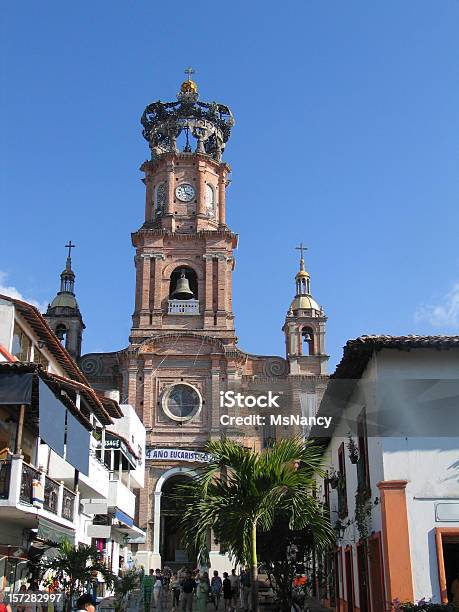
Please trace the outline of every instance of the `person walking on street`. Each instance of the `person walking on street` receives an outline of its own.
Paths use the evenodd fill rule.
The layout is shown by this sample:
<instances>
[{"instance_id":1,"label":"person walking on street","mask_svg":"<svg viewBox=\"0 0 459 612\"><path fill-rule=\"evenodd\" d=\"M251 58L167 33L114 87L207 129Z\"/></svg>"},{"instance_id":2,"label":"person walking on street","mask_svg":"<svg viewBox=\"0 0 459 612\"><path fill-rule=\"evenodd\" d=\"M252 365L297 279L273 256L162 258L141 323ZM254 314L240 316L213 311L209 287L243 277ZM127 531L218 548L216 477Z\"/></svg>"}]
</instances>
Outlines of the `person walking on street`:
<instances>
[{"instance_id":1,"label":"person walking on street","mask_svg":"<svg viewBox=\"0 0 459 612\"><path fill-rule=\"evenodd\" d=\"M247 567L241 574L240 585L241 583L241 602L244 612L249 612L249 609L251 609L250 599L251 587L251 576L250 572Z\"/></svg>"},{"instance_id":2,"label":"person walking on street","mask_svg":"<svg viewBox=\"0 0 459 612\"><path fill-rule=\"evenodd\" d=\"M190 571L188 570L182 583L182 608L183 612L192 612L193 602L193 595L196 589L196 583Z\"/></svg>"},{"instance_id":3,"label":"person walking on street","mask_svg":"<svg viewBox=\"0 0 459 612\"><path fill-rule=\"evenodd\" d=\"M197 589L196 612L206 612L207 608L208 594L209 590L208 586L208 582L205 575L201 575Z\"/></svg>"},{"instance_id":4,"label":"person walking on street","mask_svg":"<svg viewBox=\"0 0 459 612\"><path fill-rule=\"evenodd\" d=\"M231 582L226 571L223 574L223 581L222 585L224 604L224 612L228 612L231 607L232 591Z\"/></svg>"},{"instance_id":5,"label":"person walking on street","mask_svg":"<svg viewBox=\"0 0 459 612\"><path fill-rule=\"evenodd\" d=\"M142 577L141 588L144 604L144 612L149 612L150 610L153 591L153 587L155 582L154 574L154 570L150 569L149 575L146 574Z\"/></svg>"},{"instance_id":6,"label":"person walking on street","mask_svg":"<svg viewBox=\"0 0 459 612\"><path fill-rule=\"evenodd\" d=\"M222 581L219 575L217 570L213 571L213 576L211 580L211 592L213 600L215 606L215 610L218 610L220 598L221 598L222 586Z\"/></svg>"},{"instance_id":7,"label":"person walking on street","mask_svg":"<svg viewBox=\"0 0 459 612\"><path fill-rule=\"evenodd\" d=\"M232 569L231 575L229 579L231 583L232 593L231 603L231 607L234 612L237 611L240 592L240 578L236 574L236 570Z\"/></svg>"},{"instance_id":8,"label":"person walking on street","mask_svg":"<svg viewBox=\"0 0 459 612\"><path fill-rule=\"evenodd\" d=\"M163 587L163 579L161 573L159 569L157 569L154 576L155 580L153 588L153 598L155 607L158 612L162 612Z\"/></svg>"},{"instance_id":9,"label":"person walking on street","mask_svg":"<svg viewBox=\"0 0 459 612\"><path fill-rule=\"evenodd\" d=\"M179 606L181 588L180 590L180 581L178 577L177 573L173 573L170 583L170 587L172 594L172 612L176 612Z\"/></svg>"}]
</instances>

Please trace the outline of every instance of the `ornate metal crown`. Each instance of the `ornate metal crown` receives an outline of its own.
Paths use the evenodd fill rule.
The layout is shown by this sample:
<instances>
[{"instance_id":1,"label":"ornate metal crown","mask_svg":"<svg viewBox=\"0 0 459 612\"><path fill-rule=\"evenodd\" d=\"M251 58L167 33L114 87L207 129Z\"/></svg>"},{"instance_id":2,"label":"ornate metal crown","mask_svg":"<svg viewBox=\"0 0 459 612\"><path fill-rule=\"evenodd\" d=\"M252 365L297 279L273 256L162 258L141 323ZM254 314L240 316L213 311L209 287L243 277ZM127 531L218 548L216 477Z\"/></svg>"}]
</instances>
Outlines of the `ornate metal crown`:
<instances>
[{"instance_id":1,"label":"ornate metal crown","mask_svg":"<svg viewBox=\"0 0 459 612\"><path fill-rule=\"evenodd\" d=\"M153 159L165 153L172 152L179 152L177 139L183 131L186 137L186 143L183 152L192 152L190 141L190 134L196 141L195 152L207 154L219 162L234 123L233 115L227 106L213 102L200 102L196 84L189 78L182 85L177 97L177 102L155 102L147 106L141 118L143 129L143 136L149 143Z\"/></svg>"}]
</instances>

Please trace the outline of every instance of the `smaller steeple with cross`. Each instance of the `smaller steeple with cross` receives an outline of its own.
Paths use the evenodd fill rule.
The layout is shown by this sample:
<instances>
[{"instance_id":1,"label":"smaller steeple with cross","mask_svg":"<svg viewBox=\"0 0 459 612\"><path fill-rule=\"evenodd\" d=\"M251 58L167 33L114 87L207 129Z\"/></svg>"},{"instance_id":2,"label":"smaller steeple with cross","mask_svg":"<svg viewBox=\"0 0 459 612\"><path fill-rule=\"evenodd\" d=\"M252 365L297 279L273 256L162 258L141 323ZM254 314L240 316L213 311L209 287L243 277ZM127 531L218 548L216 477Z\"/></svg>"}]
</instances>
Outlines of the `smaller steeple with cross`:
<instances>
[{"instance_id":1,"label":"smaller steeple with cross","mask_svg":"<svg viewBox=\"0 0 459 612\"><path fill-rule=\"evenodd\" d=\"M299 250L301 254L300 257L300 269L295 278L296 282L297 295L310 295L310 278L308 273L305 268L304 256L304 252L308 248L301 242L299 246L295 247L295 250Z\"/></svg>"},{"instance_id":2,"label":"smaller steeple with cross","mask_svg":"<svg viewBox=\"0 0 459 612\"><path fill-rule=\"evenodd\" d=\"M301 252L300 261L300 271L305 271L304 255L304 251L308 248L304 246L302 242L301 242L299 246L295 247L295 249L300 251Z\"/></svg>"},{"instance_id":3,"label":"smaller steeple with cross","mask_svg":"<svg viewBox=\"0 0 459 612\"><path fill-rule=\"evenodd\" d=\"M68 249L68 253L66 261L66 266L64 270L61 274L61 285L60 292L65 293L69 293L74 295L74 285L75 275L72 269L71 264L71 249L77 246L70 241L65 246L66 249Z\"/></svg>"},{"instance_id":4,"label":"smaller steeple with cross","mask_svg":"<svg viewBox=\"0 0 459 612\"><path fill-rule=\"evenodd\" d=\"M71 240L64 246L67 250L66 264L65 268L60 275L60 289L55 297L49 305L45 315L44 315L53 331L74 360L78 359L81 354L81 350L82 334L85 327L79 308L74 291L75 279L75 275L72 269L71 261L72 249L76 246Z\"/></svg>"},{"instance_id":5,"label":"smaller steeple with cross","mask_svg":"<svg viewBox=\"0 0 459 612\"><path fill-rule=\"evenodd\" d=\"M71 250L73 247L74 249L76 245L71 242L73 241L69 240L69 243L65 245L66 246L64 247L68 249L68 253L66 263L66 271L69 271L73 273L71 269Z\"/></svg>"}]
</instances>

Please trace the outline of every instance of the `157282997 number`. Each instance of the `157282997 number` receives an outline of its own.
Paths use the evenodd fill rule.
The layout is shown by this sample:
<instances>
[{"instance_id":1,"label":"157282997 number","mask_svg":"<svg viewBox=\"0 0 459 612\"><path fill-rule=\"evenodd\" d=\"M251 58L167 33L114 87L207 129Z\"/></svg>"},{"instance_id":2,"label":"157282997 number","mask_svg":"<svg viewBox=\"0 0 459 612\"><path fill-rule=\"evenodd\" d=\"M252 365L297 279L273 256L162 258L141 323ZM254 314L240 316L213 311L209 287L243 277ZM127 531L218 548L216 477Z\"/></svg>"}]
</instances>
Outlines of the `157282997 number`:
<instances>
[{"instance_id":1,"label":"157282997 number","mask_svg":"<svg viewBox=\"0 0 459 612\"><path fill-rule=\"evenodd\" d=\"M47 592L38 592L27 592L9 593L5 593L7 602L13 604L19 604L50 603L48 602L56 603L60 602L63 596L63 592L55 592L51 593Z\"/></svg>"}]
</instances>

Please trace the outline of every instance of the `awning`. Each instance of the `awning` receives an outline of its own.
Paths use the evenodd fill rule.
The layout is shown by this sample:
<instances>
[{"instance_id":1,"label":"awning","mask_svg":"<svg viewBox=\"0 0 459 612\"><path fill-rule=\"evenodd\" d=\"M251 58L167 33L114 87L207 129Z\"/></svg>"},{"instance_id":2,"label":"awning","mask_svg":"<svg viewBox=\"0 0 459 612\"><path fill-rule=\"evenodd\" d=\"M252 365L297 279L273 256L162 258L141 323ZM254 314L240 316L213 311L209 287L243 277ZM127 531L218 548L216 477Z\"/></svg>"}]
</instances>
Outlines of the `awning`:
<instances>
[{"instance_id":1,"label":"awning","mask_svg":"<svg viewBox=\"0 0 459 612\"><path fill-rule=\"evenodd\" d=\"M137 459L121 436L118 435L113 432L106 431L105 438L105 448L119 450L129 463L134 470L137 466Z\"/></svg>"},{"instance_id":2,"label":"awning","mask_svg":"<svg viewBox=\"0 0 459 612\"><path fill-rule=\"evenodd\" d=\"M49 387L40 378L39 383L39 437L60 456L64 457L65 420L66 422L66 408Z\"/></svg>"},{"instance_id":3,"label":"awning","mask_svg":"<svg viewBox=\"0 0 459 612\"><path fill-rule=\"evenodd\" d=\"M0 371L0 405L6 405L31 404L32 398L32 391L33 373L27 373L8 369Z\"/></svg>"},{"instance_id":4,"label":"awning","mask_svg":"<svg viewBox=\"0 0 459 612\"><path fill-rule=\"evenodd\" d=\"M59 544L65 540L66 540L71 544L75 544L75 532L69 529L51 522L40 517L39 518L37 537L48 542L55 544Z\"/></svg>"},{"instance_id":5,"label":"awning","mask_svg":"<svg viewBox=\"0 0 459 612\"><path fill-rule=\"evenodd\" d=\"M134 523L133 519L119 509L115 509L115 518L119 520L121 522L130 527L134 524Z\"/></svg>"}]
</instances>

